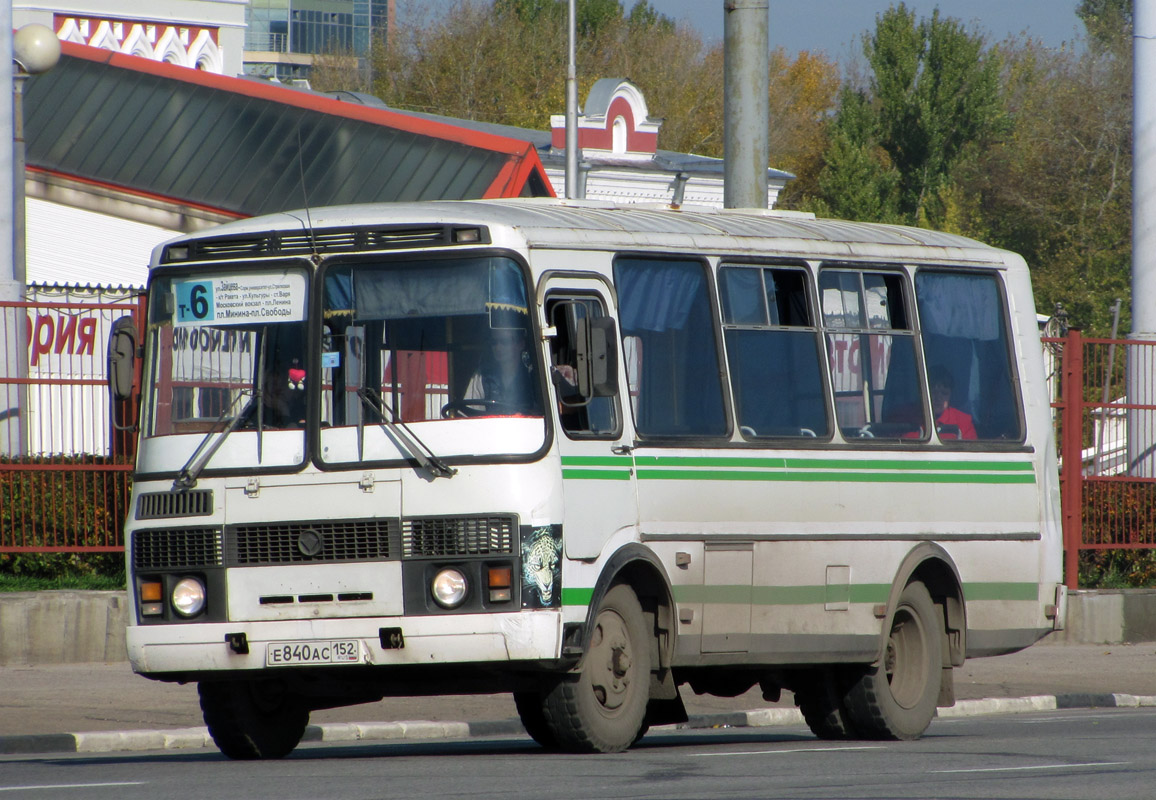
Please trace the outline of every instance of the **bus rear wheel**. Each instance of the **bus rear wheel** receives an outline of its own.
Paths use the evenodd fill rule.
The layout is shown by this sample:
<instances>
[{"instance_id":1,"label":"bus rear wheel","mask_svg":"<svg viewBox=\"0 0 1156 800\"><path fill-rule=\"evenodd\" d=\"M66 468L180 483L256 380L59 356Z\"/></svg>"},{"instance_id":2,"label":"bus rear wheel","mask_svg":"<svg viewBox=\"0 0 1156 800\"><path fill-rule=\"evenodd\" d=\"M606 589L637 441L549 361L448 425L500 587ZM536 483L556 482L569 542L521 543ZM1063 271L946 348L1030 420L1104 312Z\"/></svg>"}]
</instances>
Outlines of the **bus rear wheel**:
<instances>
[{"instance_id":1,"label":"bus rear wheel","mask_svg":"<svg viewBox=\"0 0 1156 800\"><path fill-rule=\"evenodd\" d=\"M935 713L942 675L942 631L935 605L923 583L913 582L904 588L894 614L883 658L850 686L846 696L847 708L854 726L864 738L914 740L923 734Z\"/></svg>"},{"instance_id":2,"label":"bus rear wheel","mask_svg":"<svg viewBox=\"0 0 1156 800\"><path fill-rule=\"evenodd\" d=\"M253 680L247 681L199 682L198 689L203 717L213 740L223 754L232 759L245 760L282 758L293 750L303 737L309 718L309 710L288 693L283 683L276 680Z\"/></svg>"},{"instance_id":3,"label":"bus rear wheel","mask_svg":"<svg viewBox=\"0 0 1156 800\"><path fill-rule=\"evenodd\" d=\"M579 674L566 675L544 696L543 709L545 718L560 748L572 752L621 752L635 742L643 728L649 697L651 662L651 643L640 604L633 590L625 584L617 584L606 593L595 615L588 648Z\"/></svg>"}]
</instances>

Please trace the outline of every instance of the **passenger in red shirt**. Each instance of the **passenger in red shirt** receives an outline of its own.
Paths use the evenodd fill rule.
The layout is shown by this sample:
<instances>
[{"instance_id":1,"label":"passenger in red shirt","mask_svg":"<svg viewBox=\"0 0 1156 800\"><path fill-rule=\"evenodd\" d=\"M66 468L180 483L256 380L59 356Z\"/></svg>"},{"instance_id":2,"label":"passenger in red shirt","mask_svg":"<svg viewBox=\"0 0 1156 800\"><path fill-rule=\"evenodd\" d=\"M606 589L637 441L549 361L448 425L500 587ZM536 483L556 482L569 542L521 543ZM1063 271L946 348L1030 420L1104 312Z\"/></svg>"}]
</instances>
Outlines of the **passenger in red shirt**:
<instances>
[{"instance_id":1,"label":"passenger in red shirt","mask_svg":"<svg viewBox=\"0 0 1156 800\"><path fill-rule=\"evenodd\" d=\"M950 401L953 388L953 381L949 371L940 366L933 366L928 370L933 412L935 417L940 438L946 440L960 439L965 440L977 440L977 434L970 415L951 406Z\"/></svg>"}]
</instances>

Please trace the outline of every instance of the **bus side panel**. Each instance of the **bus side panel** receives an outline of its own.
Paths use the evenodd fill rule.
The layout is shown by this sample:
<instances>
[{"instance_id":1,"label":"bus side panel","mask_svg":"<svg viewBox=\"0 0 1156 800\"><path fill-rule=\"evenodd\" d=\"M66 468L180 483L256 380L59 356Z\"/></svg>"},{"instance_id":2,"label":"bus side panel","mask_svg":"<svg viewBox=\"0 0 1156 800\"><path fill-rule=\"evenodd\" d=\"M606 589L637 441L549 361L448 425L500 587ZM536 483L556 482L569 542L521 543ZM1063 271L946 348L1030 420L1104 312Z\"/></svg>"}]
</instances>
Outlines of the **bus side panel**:
<instances>
[{"instance_id":1,"label":"bus side panel","mask_svg":"<svg viewBox=\"0 0 1156 800\"><path fill-rule=\"evenodd\" d=\"M958 558L965 600L981 603L970 625L977 628L1034 632L1015 636L1022 647L1035 640L1046 623L1039 586L1039 507L1034 467L1028 454L969 454L941 452L915 460L907 453L872 453L870 458L848 458L846 453L783 453L781 458L744 459L739 467L722 449L711 453L666 450L660 464L639 469L640 534L661 556L675 585L675 596L694 621L681 627L680 655L734 652L736 660L780 662L870 660L877 654L882 623L874 611L887 602L901 562L919 542L936 541Z\"/></svg>"}]
</instances>

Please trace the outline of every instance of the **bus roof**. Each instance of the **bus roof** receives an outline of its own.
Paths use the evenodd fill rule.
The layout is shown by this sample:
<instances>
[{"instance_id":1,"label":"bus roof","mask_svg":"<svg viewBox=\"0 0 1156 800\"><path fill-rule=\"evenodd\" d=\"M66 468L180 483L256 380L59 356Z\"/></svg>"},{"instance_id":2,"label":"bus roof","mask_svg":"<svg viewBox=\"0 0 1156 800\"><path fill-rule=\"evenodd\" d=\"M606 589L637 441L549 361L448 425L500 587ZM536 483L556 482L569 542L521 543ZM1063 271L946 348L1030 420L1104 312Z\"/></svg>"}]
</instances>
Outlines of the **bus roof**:
<instances>
[{"instance_id":1,"label":"bus roof","mask_svg":"<svg viewBox=\"0 0 1156 800\"><path fill-rule=\"evenodd\" d=\"M509 238L497 232L506 228L529 248L552 248L618 250L627 249L711 253L755 253L856 259L925 259L993 265L1008 263L1009 253L962 236L914 227L817 218L807 213L744 209L723 210L686 206L681 209L590 201L571 201L549 198L529 198L335 206L280 213L237 221L173 240L206 244L216 240L238 246L214 248L215 257L305 254L315 247L320 253L354 249L327 243L341 241L340 232L399 226L410 229L448 225L489 227L496 243L508 244ZM303 239L308 249L262 248L262 235L271 232L307 233L311 226L316 237ZM153 265L159 264L169 241L154 252Z\"/></svg>"}]
</instances>

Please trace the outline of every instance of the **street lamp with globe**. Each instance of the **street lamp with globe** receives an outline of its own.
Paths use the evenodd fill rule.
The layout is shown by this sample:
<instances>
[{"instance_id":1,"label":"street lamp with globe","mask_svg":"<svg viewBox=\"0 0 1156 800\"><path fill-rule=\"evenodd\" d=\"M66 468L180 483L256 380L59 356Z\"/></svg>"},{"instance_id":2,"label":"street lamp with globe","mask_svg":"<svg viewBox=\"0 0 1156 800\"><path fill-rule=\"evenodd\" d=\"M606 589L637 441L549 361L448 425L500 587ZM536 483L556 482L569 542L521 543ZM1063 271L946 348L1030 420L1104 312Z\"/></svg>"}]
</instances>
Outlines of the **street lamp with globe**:
<instances>
[{"instance_id":1,"label":"street lamp with globe","mask_svg":"<svg viewBox=\"0 0 1156 800\"><path fill-rule=\"evenodd\" d=\"M28 24L11 34L10 4L6 4L10 14L0 14L0 36L10 35L13 85L13 104L11 108L12 156L11 171L0 174L0 190L9 196L3 199L11 201L11 227L0 236L0 301L21 302L25 300L26 271L25 224L25 154L23 102L24 86L29 76L49 71L60 60L61 44L53 30L41 24ZM24 306L12 306L0 309L7 335L0 356L0 378L17 379L4 382L0 391L0 454L14 456L23 455L28 440L26 430L28 346ZM0 225L7 223L6 205L0 202Z\"/></svg>"},{"instance_id":2,"label":"street lamp with globe","mask_svg":"<svg viewBox=\"0 0 1156 800\"><path fill-rule=\"evenodd\" d=\"M25 224L24 220L25 152L23 109L24 85L29 76L42 73L51 69L58 63L61 52L61 44L54 31L46 26L33 23L21 27L13 36L14 88L14 156L13 161L14 181L14 238L13 279L21 283L25 282Z\"/></svg>"}]
</instances>

